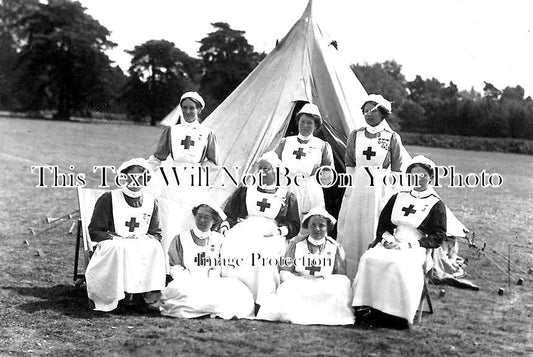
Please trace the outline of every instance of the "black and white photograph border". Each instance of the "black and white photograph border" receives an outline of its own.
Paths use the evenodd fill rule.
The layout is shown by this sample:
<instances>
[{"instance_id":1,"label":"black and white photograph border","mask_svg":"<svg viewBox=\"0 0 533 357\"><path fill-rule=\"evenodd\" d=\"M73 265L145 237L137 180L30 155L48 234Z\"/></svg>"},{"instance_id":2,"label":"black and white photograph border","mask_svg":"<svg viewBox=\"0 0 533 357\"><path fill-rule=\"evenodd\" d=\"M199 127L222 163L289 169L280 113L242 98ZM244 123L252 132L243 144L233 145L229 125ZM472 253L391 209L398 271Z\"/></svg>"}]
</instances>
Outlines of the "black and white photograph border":
<instances>
[{"instance_id":1,"label":"black and white photograph border","mask_svg":"<svg viewBox=\"0 0 533 357\"><path fill-rule=\"evenodd\" d=\"M0 0L0 161L4 173L0 177L0 356L137 356L154 355L437 356L524 356L533 354L533 220L533 70L532 5L526 0L406 1L246 0L147 1L139 0ZM298 138L300 118L314 118L319 155L339 180L333 188L323 183L320 171L311 171L324 192L326 213L317 214L328 222L327 245L344 247L348 269L369 265L369 256L357 264L369 245L401 246L392 234L384 234L374 243L377 224L395 220L394 201L386 205L393 191L381 205L364 248L354 248L345 222L364 227L368 216L359 215L365 198L346 172L365 179L367 189L399 190L400 176L383 176L369 167L352 173L366 154L353 153L359 141L371 142L376 132L368 120L375 115L383 119L377 141L391 170L405 172L411 161L422 156L434 164L431 206L423 207L428 217L439 203L445 208L448 258L455 275L421 277L413 321L386 314L371 306L349 306L356 322L342 325L258 320L252 316L234 318L214 313L192 318L163 317L158 294L127 294L112 311L98 311L99 302L89 298L85 272L101 243L92 240L93 209L100 195L120 187L127 203L137 199L135 186L162 184L162 191L169 193L178 177L182 179L176 198L188 202L179 207L158 196L156 203L162 222L160 231L154 230L150 220L155 211L149 207L132 223L144 221L144 234L161 241L167 276L166 286L172 278L171 268L181 248L168 255L178 233L191 229L191 244L199 239L198 207L218 207L210 209L214 227L227 239L234 239L230 229L247 223L228 202L253 191L270 167L280 177L287 196L272 195L286 212L297 195L283 178L294 180L296 174L282 153L290 137ZM181 133L170 128L189 122L190 117L205 129L195 131L197 143L206 145L191 172L176 170L177 148L171 141ZM289 223L273 220L279 226L265 234L273 239L296 236L287 242L293 260L299 236L313 245L311 232L294 230ZM386 291L406 276L407 260L395 280L368 276L364 282ZM144 158L150 167L136 176L118 168L132 158ZM433 236L426 219L416 230L423 248ZM223 37L241 41L233 49L220 48ZM203 289L215 299L232 291ZM305 102L317 104L318 116L303 109ZM171 62L156 67L147 60L158 57ZM244 56L222 64L219 55L226 49L225 57ZM277 152L282 162L263 156ZM396 294L398 305L409 299ZM403 216L416 208L406 205ZM359 249L355 263L349 259ZM381 207L389 216L380 218Z\"/></svg>"}]
</instances>

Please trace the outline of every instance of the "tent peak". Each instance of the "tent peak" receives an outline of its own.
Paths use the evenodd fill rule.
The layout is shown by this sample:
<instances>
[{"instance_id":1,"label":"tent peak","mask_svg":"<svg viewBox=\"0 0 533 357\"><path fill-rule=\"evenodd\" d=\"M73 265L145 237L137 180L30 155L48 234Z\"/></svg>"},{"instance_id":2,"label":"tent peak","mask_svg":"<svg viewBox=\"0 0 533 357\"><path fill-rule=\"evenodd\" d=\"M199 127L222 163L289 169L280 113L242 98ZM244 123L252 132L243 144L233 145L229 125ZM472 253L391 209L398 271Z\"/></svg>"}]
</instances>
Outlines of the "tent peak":
<instances>
[{"instance_id":1,"label":"tent peak","mask_svg":"<svg viewBox=\"0 0 533 357\"><path fill-rule=\"evenodd\" d=\"M309 0L307 5L301 17L302 19L305 18L311 18L312 16L314 6L313 5L313 0Z\"/></svg>"}]
</instances>

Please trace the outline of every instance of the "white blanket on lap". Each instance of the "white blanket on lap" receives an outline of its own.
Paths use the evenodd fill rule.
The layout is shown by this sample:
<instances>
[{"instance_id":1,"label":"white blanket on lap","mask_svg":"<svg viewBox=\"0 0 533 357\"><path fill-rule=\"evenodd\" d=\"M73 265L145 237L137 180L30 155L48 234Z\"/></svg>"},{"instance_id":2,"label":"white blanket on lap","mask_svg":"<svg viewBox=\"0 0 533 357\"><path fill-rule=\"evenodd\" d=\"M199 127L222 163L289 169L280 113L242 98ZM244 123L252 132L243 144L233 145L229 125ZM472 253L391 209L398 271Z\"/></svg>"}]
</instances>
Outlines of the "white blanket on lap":
<instances>
[{"instance_id":1,"label":"white blanket on lap","mask_svg":"<svg viewBox=\"0 0 533 357\"><path fill-rule=\"evenodd\" d=\"M275 292L280 280L277 262L283 254L285 250L285 237L281 236L264 237L263 235L272 232L277 226L274 221L261 217L249 217L244 221L234 226L227 234L221 246L221 258L227 260L237 260L241 263L235 266L223 265L221 275L227 277L235 277L244 283L250 290L253 293L256 303L261 304L263 298Z\"/></svg>"},{"instance_id":2,"label":"white blanket on lap","mask_svg":"<svg viewBox=\"0 0 533 357\"><path fill-rule=\"evenodd\" d=\"M230 319L234 317L241 318L249 318L253 317L254 305L253 295L245 285L235 278L210 277L195 275L191 275L188 270L184 270L174 275L175 279L169 284L161 296L160 305L161 315L182 318L193 318L208 315L216 316L225 319Z\"/></svg>"},{"instance_id":3,"label":"white blanket on lap","mask_svg":"<svg viewBox=\"0 0 533 357\"><path fill-rule=\"evenodd\" d=\"M369 306L388 314L404 318L412 323L420 301L424 282L424 275L423 266L426 256L424 248L417 248L401 250L386 249L379 245L374 248L368 250L361 258L353 286L354 292L353 306Z\"/></svg>"},{"instance_id":4,"label":"white blanket on lap","mask_svg":"<svg viewBox=\"0 0 533 357\"><path fill-rule=\"evenodd\" d=\"M116 239L103 241L98 244L95 252L89 263L85 274L87 283L88 297L95 303L95 310L104 311L110 311L116 308L119 300L125 297L125 293L140 293L165 289L165 260L163 250L160 243L156 240L144 236L136 239Z\"/></svg>"},{"instance_id":5,"label":"white blanket on lap","mask_svg":"<svg viewBox=\"0 0 533 357\"><path fill-rule=\"evenodd\" d=\"M348 325L354 323L354 314L351 306L352 296L349 279L343 275L330 275L320 279L306 279L302 277L296 277L281 284L278 288L277 293L266 298L257 315L257 319L276 321L283 321L305 325L317 324L324 325Z\"/></svg>"}]
</instances>

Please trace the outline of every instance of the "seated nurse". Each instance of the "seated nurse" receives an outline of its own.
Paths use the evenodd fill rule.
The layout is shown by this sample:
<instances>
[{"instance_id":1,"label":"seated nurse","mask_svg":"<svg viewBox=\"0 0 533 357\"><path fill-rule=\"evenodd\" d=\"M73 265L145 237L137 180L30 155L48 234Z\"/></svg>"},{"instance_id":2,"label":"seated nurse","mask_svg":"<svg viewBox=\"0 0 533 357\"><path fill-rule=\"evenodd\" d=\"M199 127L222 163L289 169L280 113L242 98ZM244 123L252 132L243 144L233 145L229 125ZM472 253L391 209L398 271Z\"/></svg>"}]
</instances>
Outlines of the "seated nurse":
<instances>
[{"instance_id":1,"label":"seated nurse","mask_svg":"<svg viewBox=\"0 0 533 357\"><path fill-rule=\"evenodd\" d=\"M220 254L220 247L224 237L212 229L217 226L226 218L225 214L215 203L204 200L193 208L192 212L194 217L196 227L178 234L171 243L169 250L170 272L173 279L163 292L160 302L161 315L184 318L192 318L209 315L226 319L237 318L245 318L253 315L254 307L253 295L245 285L235 278L227 277L220 277L221 267Z\"/></svg>"},{"instance_id":2,"label":"seated nurse","mask_svg":"<svg viewBox=\"0 0 533 357\"><path fill-rule=\"evenodd\" d=\"M221 248L221 258L239 260L239 266L223 266L222 275L236 277L244 283L253 293L256 304L261 305L262 298L274 292L279 284L279 275L277 261L284 253L286 246L286 241L296 235L300 228L300 223L298 205L294 194L276 184L276 170L282 163L274 152L267 152L258 160L258 170L256 183L248 187L244 186L239 187L228 199L224 210L227 216L227 221L231 227L227 232Z\"/></svg>"},{"instance_id":3,"label":"seated nurse","mask_svg":"<svg viewBox=\"0 0 533 357\"><path fill-rule=\"evenodd\" d=\"M295 238L289 245L285 254L283 263L280 265L281 283L275 295L271 295L260 308L257 318L274 321L284 321L298 324L345 325L354 323L354 315L351 307L352 297L350 281L346 275L346 264L344 251L340 244L327 235L328 230L332 229L336 220L322 207L315 207L308 212L303 221L302 228L307 229L309 234L303 237Z\"/></svg>"},{"instance_id":4,"label":"seated nurse","mask_svg":"<svg viewBox=\"0 0 533 357\"><path fill-rule=\"evenodd\" d=\"M104 193L96 202L92 218L88 228L91 240L98 243L86 271L88 297L95 303L95 310L110 311L118 307L119 301L124 300L125 305L137 305L142 308L147 308L143 293L162 290L165 286L165 259L161 242L161 233L157 201L150 195L144 192L144 179L150 177L152 172L151 167L145 159L139 158L127 161L119 167L118 172L126 176L128 181L123 188ZM144 294L145 298L150 294Z\"/></svg>"},{"instance_id":5,"label":"seated nurse","mask_svg":"<svg viewBox=\"0 0 533 357\"><path fill-rule=\"evenodd\" d=\"M376 236L366 252L362 256L353 286L354 292L353 306L367 306L386 314L398 317L412 324L420 299L424 282L424 273L430 268L426 263L426 249L438 248L446 236L446 207L430 185L435 173L435 163L424 156L415 156L407 167L406 172L418 178L414 188L400 192L392 196L380 214Z\"/></svg>"}]
</instances>

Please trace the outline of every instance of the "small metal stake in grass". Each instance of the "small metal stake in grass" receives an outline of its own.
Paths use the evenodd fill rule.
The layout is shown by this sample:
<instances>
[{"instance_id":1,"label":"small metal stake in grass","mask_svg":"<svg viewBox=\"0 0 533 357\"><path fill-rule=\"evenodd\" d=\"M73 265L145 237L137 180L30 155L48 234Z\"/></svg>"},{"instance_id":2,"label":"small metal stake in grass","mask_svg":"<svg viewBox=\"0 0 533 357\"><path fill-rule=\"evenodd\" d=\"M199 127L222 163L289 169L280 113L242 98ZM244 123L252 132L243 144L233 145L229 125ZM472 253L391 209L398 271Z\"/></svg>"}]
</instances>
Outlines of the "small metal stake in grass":
<instances>
[{"instance_id":1,"label":"small metal stake in grass","mask_svg":"<svg viewBox=\"0 0 533 357\"><path fill-rule=\"evenodd\" d=\"M74 229L75 229L76 223L77 222L73 222L68 232L68 234L72 234Z\"/></svg>"},{"instance_id":2,"label":"small metal stake in grass","mask_svg":"<svg viewBox=\"0 0 533 357\"><path fill-rule=\"evenodd\" d=\"M519 278L516 284L516 285L520 286L523 285L524 281L524 280L523 278Z\"/></svg>"},{"instance_id":3,"label":"small metal stake in grass","mask_svg":"<svg viewBox=\"0 0 533 357\"><path fill-rule=\"evenodd\" d=\"M445 289L440 289L439 293L439 297L441 298L445 297L445 293L446 293Z\"/></svg>"},{"instance_id":4,"label":"small metal stake in grass","mask_svg":"<svg viewBox=\"0 0 533 357\"><path fill-rule=\"evenodd\" d=\"M504 296L505 290L504 288L503 288L499 288L498 293L498 295L502 296L503 294Z\"/></svg>"},{"instance_id":5,"label":"small metal stake in grass","mask_svg":"<svg viewBox=\"0 0 533 357\"><path fill-rule=\"evenodd\" d=\"M46 222L46 223L50 224L62 218L54 217L47 217L45 218Z\"/></svg>"}]
</instances>

